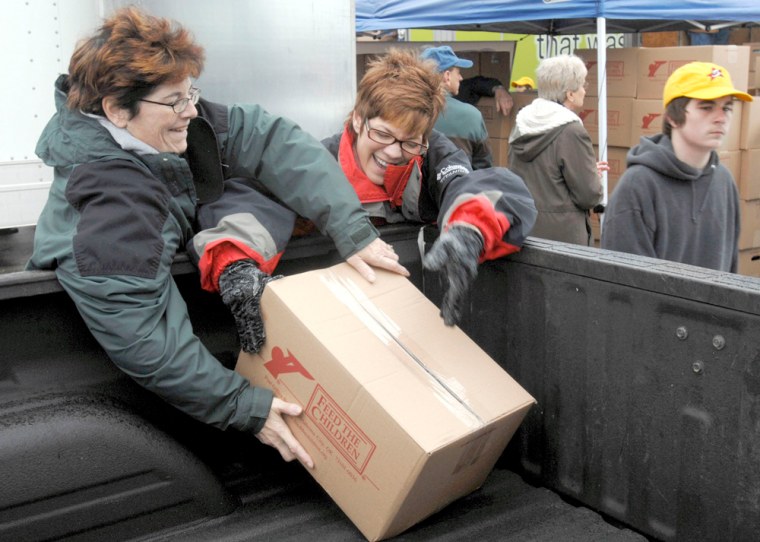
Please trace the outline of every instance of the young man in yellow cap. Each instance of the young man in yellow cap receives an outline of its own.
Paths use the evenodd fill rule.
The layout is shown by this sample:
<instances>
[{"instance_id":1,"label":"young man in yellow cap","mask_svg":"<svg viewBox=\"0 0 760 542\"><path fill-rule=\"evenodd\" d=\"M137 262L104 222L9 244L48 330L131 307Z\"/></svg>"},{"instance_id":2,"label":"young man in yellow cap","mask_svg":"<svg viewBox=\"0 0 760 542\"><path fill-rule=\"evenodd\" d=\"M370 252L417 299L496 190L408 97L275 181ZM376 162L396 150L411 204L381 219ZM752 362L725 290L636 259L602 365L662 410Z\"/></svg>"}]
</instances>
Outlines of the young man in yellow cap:
<instances>
[{"instance_id":1,"label":"young man in yellow cap","mask_svg":"<svg viewBox=\"0 0 760 542\"><path fill-rule=\"evenodd\" d=\"M535 84L532 78L524 76L511 83L511 87L513 88L515 92L522 92L531 91L535 89Z\"/></svg>"},{"instance_id":2,"label":"young man in yellow cap","mask_svg":"<svg viewBox=\"0 0 760 542\"><path fill-rule=\"evenodd\" d=\"M723 271L736 272L738 261L738 240L740 227L738 192L730 172L719 162L717 151L727 134L735 100L752 101L752 96L735 88L726 69L712 63L692 62L675 70L666 82L663 95L665 109L662 133L649 137L642 137L639 144L630 150L627 157L627 168L611 197L604 215L601 244L602 248L664 259Z\"/></svg>"}]
</instances>

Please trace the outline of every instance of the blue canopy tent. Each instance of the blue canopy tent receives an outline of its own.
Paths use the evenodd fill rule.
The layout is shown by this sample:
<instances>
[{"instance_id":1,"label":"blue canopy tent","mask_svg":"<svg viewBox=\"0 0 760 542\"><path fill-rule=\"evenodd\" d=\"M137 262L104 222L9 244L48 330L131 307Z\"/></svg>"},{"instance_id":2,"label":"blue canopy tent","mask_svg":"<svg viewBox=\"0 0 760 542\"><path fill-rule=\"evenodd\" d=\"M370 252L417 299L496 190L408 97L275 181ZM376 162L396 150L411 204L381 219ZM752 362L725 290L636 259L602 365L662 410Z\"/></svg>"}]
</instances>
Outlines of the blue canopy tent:
<instances>
[{"instance_id":1,"label":"blue canopy tent","mask_svg":"<svg viewBox=\"0 0 760 542\"><path fill-rule=\"evenodd\" d=\"M356 32L405 28L429 28L541 34L575 34L596 32L597 18L605 18L607 31L625 33L648 31L683 30L708 27L714 28L739 22L760 22L760 2L755 0L481 0L474 2L444 0L356 0Z\"/></svg>"},{"instance_id":2,"label":"blue canopy tent","mask_svg":"<svg viewBox=\"0 0 760 542\"><path fill-rule=\"evenodd\" d=\"M606 43L607 32L624 33L701 29L705 30L718 29L742 23L760 23L760 0L482 0L475 2L466 2L459 0L356 0L356 32L412 28L426 28L554 35L597 33L597 43ZM599 139L600 159L607 160L607 103L606 78L600 75L598 92L599 100ZM606 49L598 48L598 66L606 66ZM603 179L605 205L607 200L607 178Z\"/></svg>"}]
</instances>

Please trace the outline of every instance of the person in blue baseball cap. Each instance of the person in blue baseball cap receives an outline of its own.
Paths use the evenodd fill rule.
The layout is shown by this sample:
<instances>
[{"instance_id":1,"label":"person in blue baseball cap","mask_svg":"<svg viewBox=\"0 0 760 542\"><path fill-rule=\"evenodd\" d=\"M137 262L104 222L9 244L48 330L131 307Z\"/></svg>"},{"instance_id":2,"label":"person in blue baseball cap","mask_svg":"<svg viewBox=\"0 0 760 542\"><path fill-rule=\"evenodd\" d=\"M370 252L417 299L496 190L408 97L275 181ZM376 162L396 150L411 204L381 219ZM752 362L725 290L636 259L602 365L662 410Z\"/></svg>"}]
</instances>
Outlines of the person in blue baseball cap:
<instances>
[{"instance_id":1,"label":"person in blue baseball cap","mask_svg":"<svg viewBox=\"0 0 760 542\"><path fill-rule=\"evenodd\" d=\"M440 46L426 48L421 55L422 59L435 61L437 69L443 76L442 85L446 93L446 103L445 108L438 116L434 128L445 135L469 156L473 169L493 167L493 161L488 139L488 132L481 112L474 106L460 101L454 98L458 94L460 85L463 78L459 68L469 68L473 66L473 61L457 57L450 46Z\"/></svg>"},{"instance_id":2,"label":"person in blue baseball cap","mask_svg":"<svg viewBox=\"0 0 760 542\"><path fill-rule=\"evenodd\" d=\"M422 58L435 60L439 67L439 71L444 71L454 67L459 68L470 68L473 66L473 62L469 60L457 57L453 50L450 46L441 46L437 47L430 47L424 50L422 54Z\"/></svg>"}]
</instances>

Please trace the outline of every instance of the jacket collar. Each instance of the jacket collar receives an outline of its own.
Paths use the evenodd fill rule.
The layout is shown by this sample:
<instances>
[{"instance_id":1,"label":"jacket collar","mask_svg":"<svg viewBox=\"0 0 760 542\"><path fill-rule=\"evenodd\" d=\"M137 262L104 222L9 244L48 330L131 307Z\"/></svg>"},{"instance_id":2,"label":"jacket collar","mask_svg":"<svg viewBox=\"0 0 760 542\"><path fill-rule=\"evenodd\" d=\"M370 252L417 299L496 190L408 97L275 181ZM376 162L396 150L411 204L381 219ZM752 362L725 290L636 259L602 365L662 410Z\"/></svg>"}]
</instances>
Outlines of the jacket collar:
<instances>
[{"instance_id":1,"label":"jacket collar","mask_svg":"<svg viewBox=\"0 0 760 542\"><path fill-rule=\"evenodd\" d=\"M354 188L362 203L370 203L387 201L396 207L400 207L404 190L413 171L421 169L422 157L417 155L404 165L388 165L382 186L377 185L368 178L357 162L354 151L355 135L347 125L340 140L338 156L343 171Z\"/></svg>"}]
</instances>

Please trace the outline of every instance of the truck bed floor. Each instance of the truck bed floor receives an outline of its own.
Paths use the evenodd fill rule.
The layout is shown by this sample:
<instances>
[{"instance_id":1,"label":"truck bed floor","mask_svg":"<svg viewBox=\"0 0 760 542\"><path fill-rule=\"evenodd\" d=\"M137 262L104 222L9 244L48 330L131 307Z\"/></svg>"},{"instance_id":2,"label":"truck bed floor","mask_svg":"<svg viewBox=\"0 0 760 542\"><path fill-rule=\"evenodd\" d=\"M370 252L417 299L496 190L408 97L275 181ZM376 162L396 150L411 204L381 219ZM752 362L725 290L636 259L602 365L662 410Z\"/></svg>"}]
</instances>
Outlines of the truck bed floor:
<instances>
[{"instance_id":1,"label":"truck bed floor","mask_svg":"<svg viewBox=\"0 0 760 542\"><path fill-rule=\"evenodd\" d=\"M407 541L471 541L592 542L646 542L645 537L631 530L613 525L591 509L575 506L548 489L532 486L511 470L497 467L479 490L459 500L392 540ZM242 503L233 514L171 533L157 534L147 539L153 542L208 542L224 542L258 540L297 541L306 540L345 541L364 541L364 537L300 465L284 463L282 467L267 468L257 474L231 473L226 485L234 489Z\"/></svg>"}]
</instances>

